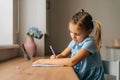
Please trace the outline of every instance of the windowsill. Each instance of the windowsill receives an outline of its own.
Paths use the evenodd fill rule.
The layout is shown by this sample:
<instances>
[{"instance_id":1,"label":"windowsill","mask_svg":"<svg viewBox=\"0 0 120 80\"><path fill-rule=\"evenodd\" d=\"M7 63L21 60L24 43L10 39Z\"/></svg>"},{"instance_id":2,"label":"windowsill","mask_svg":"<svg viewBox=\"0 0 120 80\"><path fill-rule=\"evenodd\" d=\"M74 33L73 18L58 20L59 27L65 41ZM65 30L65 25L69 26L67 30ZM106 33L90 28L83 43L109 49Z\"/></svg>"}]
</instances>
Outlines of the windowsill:
<instances>
[{"instance_id":1,"label":"windowsill","mask_svg":"<svg viewBox=\"0 0 120 80\"><path fill-rule=\"evenodd\" d=\"M0 50L9 49L19 48L19 45L15 44L13 45L2 45L0 46Z\"/></svg>"}]
</instances>

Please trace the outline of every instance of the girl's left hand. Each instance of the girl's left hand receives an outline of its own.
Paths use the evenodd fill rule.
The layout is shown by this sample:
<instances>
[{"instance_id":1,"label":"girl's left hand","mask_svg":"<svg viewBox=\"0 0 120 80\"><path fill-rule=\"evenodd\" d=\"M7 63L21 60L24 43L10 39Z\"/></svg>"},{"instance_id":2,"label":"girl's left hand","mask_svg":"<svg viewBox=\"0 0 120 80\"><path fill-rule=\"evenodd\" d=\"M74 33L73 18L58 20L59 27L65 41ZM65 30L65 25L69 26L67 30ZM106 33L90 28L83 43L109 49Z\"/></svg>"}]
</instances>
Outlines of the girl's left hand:
<instances>
[{"instance_id":1,"label":"girl's left hand","mask_svg":"<svg viewBox=\"0 0 120 80\"><path fill-rule=\"evenodd\" d=\"M44 59L38 59L40 60L35 60L37 61L33 62L33 64L37 64L42 63L40 64L49 63L48 61L50 60Z\"/></svg>"}]
</instances>

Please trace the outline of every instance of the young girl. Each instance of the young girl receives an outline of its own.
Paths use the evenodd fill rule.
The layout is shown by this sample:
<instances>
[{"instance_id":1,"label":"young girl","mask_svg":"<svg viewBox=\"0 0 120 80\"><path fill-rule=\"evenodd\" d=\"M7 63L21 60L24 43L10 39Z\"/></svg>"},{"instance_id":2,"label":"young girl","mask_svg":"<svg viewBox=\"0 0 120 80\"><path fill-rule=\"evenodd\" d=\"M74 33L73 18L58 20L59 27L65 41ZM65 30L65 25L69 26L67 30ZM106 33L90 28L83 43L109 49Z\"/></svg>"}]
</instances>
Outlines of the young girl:
<instances>
[{"instance_id":1,"label":"young girl","mask_svg":"<svg viewBox=\"0 0 120 80\"><path fill-rule=\"evenodd\" d=\"M41 63L50 64L55 64L67 66L73 66L75 71L80 79L81 80L104 80L104 71L103 66L101 60L100 54L101 42L101 28L99 22L93 19L91 15L83 10L82 10L73 15L73 16L69 23L69 29L70 35L72 39L72 40L64 51L56 56L51 55L50 59L40 59L34 62L33 64ZM90 36L94 28L95 27L97 28L95 28L96 30L94 36ZM67 58L67 57L71 52L71 58Z\"/></svg>"}]
</instances>

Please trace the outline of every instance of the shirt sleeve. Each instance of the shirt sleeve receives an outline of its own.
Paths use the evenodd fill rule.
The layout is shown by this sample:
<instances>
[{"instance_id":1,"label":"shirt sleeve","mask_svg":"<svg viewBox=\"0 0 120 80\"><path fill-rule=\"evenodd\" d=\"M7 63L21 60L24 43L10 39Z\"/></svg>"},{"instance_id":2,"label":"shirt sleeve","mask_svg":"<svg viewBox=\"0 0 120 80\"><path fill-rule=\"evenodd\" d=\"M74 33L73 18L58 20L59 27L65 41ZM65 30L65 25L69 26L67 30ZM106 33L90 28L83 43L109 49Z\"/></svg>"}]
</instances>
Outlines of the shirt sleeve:
<instances>
[{"instance_id":1,"label":"shirt sleeve","mask_svg":"<svg viewBox=\"0 0 120 80\"><path fill-rule=\"evenodd\" d=\"M68 48L72 49L74 46L75 42L73 40L69 43Z\"/></svg>"},{"instance_id":2,"label":"shirt sleeve","mask_svg":"<svg viewBox=\"0 0 120 80\"><path fill-rule=\"evenodd\" d=\"M89 40L85 41L82 47L83 48L87 50L89 52L93 54L96 53L96 45L94 40Z\"/></svg>"}]
</instances>

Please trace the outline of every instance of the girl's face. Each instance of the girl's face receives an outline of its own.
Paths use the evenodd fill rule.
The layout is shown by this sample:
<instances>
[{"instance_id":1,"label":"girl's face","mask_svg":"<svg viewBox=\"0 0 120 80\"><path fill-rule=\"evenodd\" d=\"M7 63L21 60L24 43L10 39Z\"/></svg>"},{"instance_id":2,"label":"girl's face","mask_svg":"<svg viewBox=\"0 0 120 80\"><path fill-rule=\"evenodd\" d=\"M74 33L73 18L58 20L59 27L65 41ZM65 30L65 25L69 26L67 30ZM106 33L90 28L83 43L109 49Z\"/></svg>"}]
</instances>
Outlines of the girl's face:
<instances>
[{"instance_id":1,"label":"girl's face","mask_svg":"<svg viewBox=\"0 0 120 80\"><path fill-rule=\"evenodd\" d=\"M81 28L78 26L70 22L69 25L69 29L71 38L77 43L79 43L83 41L89 34L89 32L82 28Z\"/></svg>"}]
</instances>

